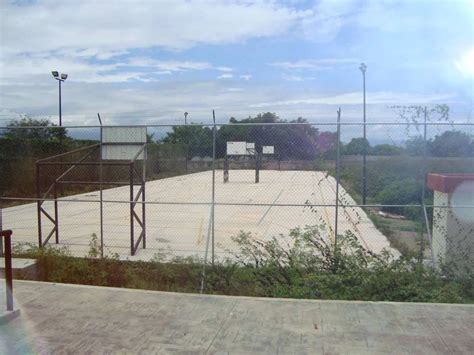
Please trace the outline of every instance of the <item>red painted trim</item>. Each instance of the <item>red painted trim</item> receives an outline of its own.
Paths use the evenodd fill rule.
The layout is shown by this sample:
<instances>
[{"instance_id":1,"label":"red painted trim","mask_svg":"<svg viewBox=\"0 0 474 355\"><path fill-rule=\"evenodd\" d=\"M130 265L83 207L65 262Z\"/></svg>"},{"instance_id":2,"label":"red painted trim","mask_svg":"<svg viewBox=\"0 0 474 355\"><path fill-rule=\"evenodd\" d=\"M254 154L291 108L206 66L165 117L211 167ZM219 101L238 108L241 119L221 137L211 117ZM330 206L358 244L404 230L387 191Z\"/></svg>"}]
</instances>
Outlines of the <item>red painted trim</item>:
<instances>
[{"instance_id":1,"label":"red painted trim","mask_svg":"<svg viewBox=\"0 0 474 355\"><path fill-rule=\"evenodd\" d=\"M440 173L429 173L427 177L427 185L430 189L438 191L445 193L450 193L454 191L458 185L459 185L463 182L468 181L474 181L474 174L462 174Z\"/></svg>"}]
</instances>

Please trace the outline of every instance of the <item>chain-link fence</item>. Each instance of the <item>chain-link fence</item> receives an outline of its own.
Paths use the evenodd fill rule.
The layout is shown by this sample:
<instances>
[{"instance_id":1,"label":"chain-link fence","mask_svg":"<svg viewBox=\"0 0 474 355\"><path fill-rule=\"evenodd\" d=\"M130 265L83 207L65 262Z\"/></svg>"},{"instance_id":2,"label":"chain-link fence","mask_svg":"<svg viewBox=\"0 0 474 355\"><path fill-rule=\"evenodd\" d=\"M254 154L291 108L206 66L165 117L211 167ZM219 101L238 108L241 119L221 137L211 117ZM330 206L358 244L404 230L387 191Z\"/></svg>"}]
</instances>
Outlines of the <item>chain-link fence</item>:
<instances>
[{"instance_id":1,"label":"chain-link fence","mask_svg":"<svg viewBox=\"0 0 474 355\"><path fill-rule=\"evenodd\" d=\"M15 243L67 246L74 255L85 256L93 249L104 255L116 254L121 258L149 260L153 258L198 257L210 261L238 255L240 251L236 238L244 233L261 242L274 238L291 248L291 231L308 226L320 226L329 242L335 243L347 233L354 235L363 247L375 253L386 250L395 255L413 255L424 261L456 260L472 266L472 251L474 236L474 177L474 158L473 124L428 120L426 116L421 122L404 120L396 122L346 122L339 116L320 123L254 120L232 121L226 124L148 125L144 159L112 160L102 158L101 127L68 127L59 141L54 133L57 127L3 127L0 145L2 225L15 231ZM447 181L456 176L454 185L447 189L442 186L426 184L429 173L441 175ZM367 140L362 136L364 126Z\"/></svg>"}]
</instances>

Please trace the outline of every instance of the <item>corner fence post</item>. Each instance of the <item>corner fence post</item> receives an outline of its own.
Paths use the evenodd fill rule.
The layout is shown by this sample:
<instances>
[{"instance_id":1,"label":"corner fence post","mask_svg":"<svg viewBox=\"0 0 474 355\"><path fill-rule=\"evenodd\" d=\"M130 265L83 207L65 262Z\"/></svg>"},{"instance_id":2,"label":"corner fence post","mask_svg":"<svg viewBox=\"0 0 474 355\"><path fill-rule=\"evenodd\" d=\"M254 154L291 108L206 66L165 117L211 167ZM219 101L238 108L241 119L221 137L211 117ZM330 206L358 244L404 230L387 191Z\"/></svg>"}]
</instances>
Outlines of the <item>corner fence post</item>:
<instances>
[{"instance_id":1,"label":"corner fence post","mask_svg":"<svg viewBox=\"0 0 474 355\"><path fill-rule=\"evenodd\" d=\"M338 219L339 199L339 190L340 176L339 178L340 170L340 133L341 127L340 125L341 111L340 107L337 112L337 132L336 155L336 194L335 217L334 240L334 249L336 250L337 245L338 231Z\"/></svg>"}]
</instances>

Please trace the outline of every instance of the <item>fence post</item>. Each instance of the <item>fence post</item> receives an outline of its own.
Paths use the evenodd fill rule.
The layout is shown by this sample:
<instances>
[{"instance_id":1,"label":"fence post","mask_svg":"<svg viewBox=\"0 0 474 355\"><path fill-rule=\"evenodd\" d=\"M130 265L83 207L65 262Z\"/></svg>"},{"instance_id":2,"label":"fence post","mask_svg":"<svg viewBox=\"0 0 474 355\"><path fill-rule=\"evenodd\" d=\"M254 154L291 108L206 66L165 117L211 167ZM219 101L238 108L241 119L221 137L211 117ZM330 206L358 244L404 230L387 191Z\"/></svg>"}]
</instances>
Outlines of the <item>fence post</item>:
<instances>
[{"instance_id":1,"label":"fence post","mask_svg":"<svg viewBox=\"0 0 474 355\"><path fill-rule=\"evenodd\" d=\"M104 236L103 203L103 184L102 186L103 178L102 152L103 146L102 147L103 137L103 130L101 118L99 113L97 113L100 125L100 145L99 152L100 156L99 173L99 198L100 202L99 203L100 225L100 250L101 258L105 257L104 256Z\"/></svg>"},{"instance_id":2,"label":"fence post","mask_svg":"<svg viewBox=\"0 0 474 355\"><path fill-rule=\"evenodd\" d=\"M134 188L134 184L133 167L133 163L130 163L129 166L130 191L130 231L131 235L130 239L131 251L131 255L133 256L135 255L134 246L135 245L134 240Z\"/></svg>"},{"instance_id":3,"label":"fence post","mask_svg":"<svg viewBox=\"0 0 474 355\"><path fill-rule=\"evenodd\" d=\"M255 153L255 160L256 164L255 169L256 169L255 174L255 183L259 183L260 164L260 161L261 157L256 148Z\"/></svg>"},{"instance_id":4,"label":"fence post","mask_svg":"<svg viewBox=\"0 0 474 355\"><path fill-rule=\"evenodd\" d=\"M339 108L337 112L337 132L336 155L336 194L335 217L335 222L334 235L335 233L334 242L334 248L336 249L337 245L338 231L338 220L339 198L339 183L340 177L339 179L340 159L340 127L341 109Z\"/></svg>"},{"instance_id":5,"label":"fence post","mask_svg":"<svg viewBox=\"0 0 474 355\"><path fill-rule=\"evenodd\" d=\"M102 184L103 178L102 157L101 158L99 168L99 189L100 189L99 193L99 197L100 203L99 201L100 225L100 251L102 259L104 256L104 236L103 205L103 188ZM102 150L102 142L101 144L101 152Z\"/></svg>"},{"instance_id":6,"label":"fence post","mask_svg":"<svg viewBox=\"0 0 474 355\"><path fill-rule=\"evenodd\" d=\"M427 162L427 107L425 106L423 111L424 119L423 148L423 152L422 175L422 190L421 192L422 220L424 219L426 211L425 202L426 186ZM424 258L424 250L425 246L424 239L424 234L423 221L422 223L421 234L420 249L419 262L422 262ZM429 220L426 218L425 220L427 231L429 230L429 225L428 227ZM432 248L432 244L430 247Z\"/></svg>"},{"instance_id":7,"label":"fence post","mask_svg":"<svg viewBox=\"0 0 474 355\"><path fill-rule=\"evenodd\" d=\"M189 170L188 166L189 152L189 147L187 143L186 145L185 162L185 173L188 174Z\"/></svg>"},{"instance_id":8,"label":"fence post","mask_svg":"<svg viewBox=\"0 0 474 355\"><path fill-rule=\"evenodd\" d=\"M38 229L38 245L41 249L42 245L42 235L41 206L41 202L40 200L41 196L40 187L41 189L40 176L40 167L39 162L36 162L36 180L37 200L37 209Z\"/></svg>"},{"instance_id":9,"label":"fence post","mask_svg":"<svg viewBox=\"0 0 474 355\"><path fill-rule=\"evenodd\" d=\"M229 180L229 163L227 153L224 159L224 166L223 179L224 183L227 183Z\"/></svg>"},{"instance_id":10,"label":"fence post","mask_svg":"<svg viewBox=\"0 0 474 355\"><path fill-rule=\"evenodd\" d=\"M58 207L58 197L57 188L57 184L55 181L53 189L54 199L54 205L55 225L55 243L58 244L59 242L59 223L58 214L59 216Z\"/></svg>"},{"instance_id":11,"label":"fence post","mask_svg":"<svg viewBox=\"0 0 474 355\"><path fill-rule=\"evenodd\" d=\"M143 168L142 191L142 213L143 233L142 248L145 249L146 247L146 194L145 196L146 188L146 169L147 155L147 151L146 149L144 153Z\"/></svg>"},{"instance_id":12,"label":"fence post","mask_svg":"<svg viewBox=\"0 0 474 355\"><path fill-rule=\"evenodd\" d=\"M13 311L13 282L11 252L11 237L13 231L9 230L1 231L0 239L5 238L5 271L6 293L7 311Z\"/></svg>"},{"instance_id":13,"label":"fence post","mask_svg":"<svg viewBox=\"0 0 474 355\"><path fill-rule=\"evenodd\" d=\"M0 257L3 257L4 255L4 247L3 238L0 238ZM0 231L3 230L3 217L2 208L0 208Z\"/></svg>"},{"instance_id":14,"label":"fence post","mask_svg":"<svg viewBox=\"0 0 474 355\"><path fill-rule=\"evenodd\" d=\"M213 140L212 173L212 195L211 218L211 224L212 222L211 228L212 250L212 265L214 265L215 257L215 171L216 149L216 127L215 116L215 112L213 109Z\"/></svg>"}]
</instances>

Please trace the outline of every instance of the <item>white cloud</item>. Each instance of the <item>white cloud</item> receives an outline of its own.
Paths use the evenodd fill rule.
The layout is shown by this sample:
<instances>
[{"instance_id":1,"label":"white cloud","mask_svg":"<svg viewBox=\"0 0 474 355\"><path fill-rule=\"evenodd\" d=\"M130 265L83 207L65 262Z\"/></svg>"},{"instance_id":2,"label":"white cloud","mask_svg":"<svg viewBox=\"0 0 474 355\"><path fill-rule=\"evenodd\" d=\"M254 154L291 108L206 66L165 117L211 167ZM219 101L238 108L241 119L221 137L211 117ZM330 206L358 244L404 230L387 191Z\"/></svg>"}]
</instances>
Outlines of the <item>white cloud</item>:
<instances>
[{"instance_id":1,"label":"white cloud","mask_svg":"<svg viewBox=\"0 0 474 355\"><path fill-rule=\"evenodd\" d=\"M99 60L108 60L115 57L130 53L126 50L101 50L97 48L75 49L70 48L68 49L63 49L56 51L56 54L62 56L76 58L89 58L93 57Z\"/></svg>"},{"instance_id":2,"label":"white cloud","mask_svg":"<svg viewBox=\"0 0 474 355\"><path fill-rule=\"evenodd\" d=\"M292 62L287 61L283 62L276 62L270 63L270 65L276 67L288 70L312 70L316 71L327 70L332 69L336 67L346 66L359 64L361 62L359 60L351 58L328 58L330 59L306 60L300 60Z\"/></svg>"},{"instance_id":3,"label":"white cloud","mask_svg":"<svg viewBox=\"0 0 474 355\"><path fill-rule=\"evenodd\" d=\"M240 75L239 77L244 80L247 81L251 80L252 79L252 75L250 74L243 74L245 75Z\"/></svg>"},{"instance_id":4,"label":"white cloud","mask_svg":"<svg viewBox=\"0 0 474 355\"><path fill-rule=\"evenodd\" d=\"M85 0L81 1L67 1L40 0L33 2L20 4L1 1L2 23L2 45L8 53L39 52L60 50L97 49L95 55L105 52L111 55L134 48L161 47L176 50L186 49L199 44L220 44L241 42L253 37L271 37L288 31L307 13L269 1L260 1L252 3L237 1L216 1L178 0L140 1L122 0L117 2Z\"/></svg>"},{"instance_id":5,"label":"white cloud","mask_svg":"<svg viewBox=\"0 0 474 355\"><path fill-rule=\"evenodd\" d=\"M233 74L228 73L224 73L220 75L216 78L219 79L229 79L233 78Z\"/></svg>"},{"instance_id":6,"label":"white cloud","mask_svg":"<svg viewBox=\"0 0 474 355\"><path fill-rule=\"evenodd\" d=\"M304 77L296 75L292 75L282 74L282 79L289 81L304 81L305 79Z\"/></svg>"},{"instance_id":7,"label":"white cloud","mask_svg":"<svg viewBox=\"0 0 474 355\"><path fill-rule=\"evenodd\" d=\"M332 0L321 0L310 10L310 14L301 20L301 28L305 37L308 39L320 42L327 42L333 40L337 35L341 29L354 15L356 11L359 12L362 5L357 1L353 0L336 1Z\"/></svg>"},{"instance_id":8,"label":"white cloud","mask_svg":"<svg viewBox=\"0 0 474 355\"><path fill-rule=\"evenodd\" d=\"M215 68L218 69L216 70L223 72L232 72L234 69L230 67L220 66Z\"/></svg>"},{"instance_id":9,"label":"white cloud","mask_svg":"<svg viewBox=\"0 0 474 355\"><path fill-rule=\"evenodd\" d=\"M367 103L371 105L377 105L381 104L390 105L417 104L427 104L439 102L446 103L446 100L452 100L455 95L451 93L441 94L429 94L425 95L405 93L383 92L367 92ZM351 93L347 93L324 97L306 98L287 100L283 101L265 102L250 105L251 107L258 108L305 105L360 105L362 101L361 92L353 92Z\"/></svg>"},{"instance_id":10,"label":"white cloud","mask_svg":"<svg viewBox=\"0 0 474 355\"><path fill-rule=\"evenodd\" d=\"M21 55L9 56L0 63L0 82L4 84L11 81L17 83L44 83L47 76L49 76L52 70L57 70L65 72L69 74L68 81L81 82L93 82L97 83L104 82L110 83L115 82L124 82L135 80L146 82L157 80L154 76L170 75L175 72L179 72L205 70L212 70L214 66L206 62L184 61L162 61L149 58L135 58L127 59L109 64L102 61L91 61L79 56L73 57L66 57L58 55L42 55L44 56L36 55Z\"/></svg>"},{"instance_id":11,"label":"white cloud","mask_svg":"<svg viewBox=\"0 0 474 355\"><path fill-rule=\"evenodd\" d=\"M182 61L164 61L156 60L149 58L131 58L127 63L128 66L137 67L143 67L159 69L159 70L172 72L177 71L202 70L211 69L212 65L206 62Z\"/></svg>"}]
</instances>

